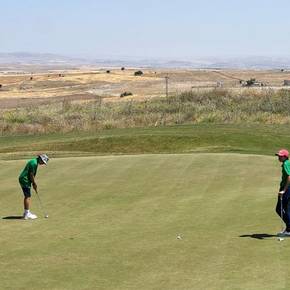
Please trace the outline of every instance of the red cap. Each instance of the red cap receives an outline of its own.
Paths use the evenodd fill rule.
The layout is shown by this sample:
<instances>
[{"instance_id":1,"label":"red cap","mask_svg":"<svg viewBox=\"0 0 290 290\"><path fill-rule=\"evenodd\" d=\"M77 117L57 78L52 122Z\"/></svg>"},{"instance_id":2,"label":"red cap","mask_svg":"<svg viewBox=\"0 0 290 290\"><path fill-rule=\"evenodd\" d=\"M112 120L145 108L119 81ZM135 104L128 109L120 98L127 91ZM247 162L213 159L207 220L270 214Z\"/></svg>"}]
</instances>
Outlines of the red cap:
<instances>
[{"instance_id":1,"label":"red cap","mask_svg":"<svg viewBox=\"0 0 290 290\"><path fill-rule=\"evenodd\" d=\"M289 153L288 150L284 149L282 149L280 150L274 155L282 157L287 157L288 158L289 157Z\"/></svg>"}]
</instances>

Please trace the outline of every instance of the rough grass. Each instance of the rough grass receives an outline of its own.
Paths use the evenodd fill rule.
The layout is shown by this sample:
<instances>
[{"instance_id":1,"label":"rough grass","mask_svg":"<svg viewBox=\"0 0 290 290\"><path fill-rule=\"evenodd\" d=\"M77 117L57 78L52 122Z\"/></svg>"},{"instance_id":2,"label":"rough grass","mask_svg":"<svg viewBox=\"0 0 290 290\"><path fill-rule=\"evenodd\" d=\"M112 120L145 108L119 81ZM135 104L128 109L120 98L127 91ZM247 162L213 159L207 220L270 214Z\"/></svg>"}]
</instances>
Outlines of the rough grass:
<instances>
[{"instance_id":1,"label":"rough grass","mask_svg":"<svg viewBox=\"0 0 290 290\"><path fill-rule=\"evenodd\" d=\"M277 242L275 235L280 229L280 223L273 210L275 204L280 172L279 163L272 157L226 154L183 154L177 155L153 155L52 159L47 167L41 167L38 173L39 190L50 217L30 222L3 218L0 223L1 233L0 239L1 253L1 289L71 289L113 289L117 290L140 289L205 289L209 290L256 289L289 289L287 262L290 257L287 248L290 241ZM2 181L0 189L1 217L15 216L22 214L22 197L17 182L18 173L26 163L22 161L0 161ZM32 208L41 218L37 202L34 198ZM177 239L178 234L182 235L182 240Z\"/></svg>"},{"instance_id":2,"label":"rough grass","mask_svg":"<svg viewBox=\"0 0 290 290\"><path fill-rule=\"evenodd\" d=\"M81 131L92 131L115 128L155 127L178 124L215 124L219 123L228 124L290 124L290 90L284 90L277 91L269 90L256 91L250 89L235 93L231 91L215 89L210 91L188 92L166 98L154 98L150 100L131 100L116 102L104 102L98 97L92 101L84 103L77 103L66 101L62 103L54 103L47 105L0 111L0 131L1 135L14 134L27 134Z\"/></svg>"},{"instance_id":3,"label":"rough grass","mask_svg":"<svg viewBox=\"0 0 290 290\"><path fill-rule=\"evenodd\" d=\"M150 128L142 128L112 129L99 132L87 132L59 134L54 134L30 136L29 135L0 137L0 159L14 158L18 158L22 156L32 156L40 152L47 152L52 156L67 156L105 154L132 154L155 153L179 153L202 152L234 152L267 155L272 155L281 147L289 148L290 142L290 126L286 125L228 125L201 124L197 125L180 125L164 127Z\"/></svg>"}]
</instances>

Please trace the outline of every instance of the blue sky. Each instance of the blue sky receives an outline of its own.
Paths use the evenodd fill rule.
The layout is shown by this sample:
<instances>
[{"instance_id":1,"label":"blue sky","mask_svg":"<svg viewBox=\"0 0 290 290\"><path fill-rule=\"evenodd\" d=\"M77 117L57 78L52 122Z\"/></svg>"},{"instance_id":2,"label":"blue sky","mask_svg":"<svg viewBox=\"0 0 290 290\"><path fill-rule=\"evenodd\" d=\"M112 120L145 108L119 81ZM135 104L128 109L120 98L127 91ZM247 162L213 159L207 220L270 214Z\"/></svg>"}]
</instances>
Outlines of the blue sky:
<instances>
[{"instance_id":1,"label":"blue sky","mask_svg":"<svg viewBox=\"0 0 290 290\"><path fill-rule=\"evenodd\" d=\"M190 59L198 57L219 56L250 56L254 55L269 56L290 56L290 0L284 0L231 0L210 1L188 0L148 0L144 1L136 0L69 0L0 0L1 6L0 29L0 52L14 52L18 51L52 53L67 55L100 57L111 56L117 57L126 56L130 57Z\"/></svg>"}]
</instances>

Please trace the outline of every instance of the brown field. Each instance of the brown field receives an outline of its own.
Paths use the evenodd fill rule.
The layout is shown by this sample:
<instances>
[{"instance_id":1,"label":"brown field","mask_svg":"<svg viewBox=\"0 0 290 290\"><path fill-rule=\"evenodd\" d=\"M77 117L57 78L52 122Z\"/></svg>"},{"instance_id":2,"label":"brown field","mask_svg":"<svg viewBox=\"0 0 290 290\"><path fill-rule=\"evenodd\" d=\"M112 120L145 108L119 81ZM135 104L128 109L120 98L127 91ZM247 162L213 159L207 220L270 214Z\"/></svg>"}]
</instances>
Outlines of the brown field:
<instances>
[{"instance_id":1,"label":"brown field","mask_svg":"<svg viewBox=\"0 0 290 290\"><path fill-rule=\"evenodd\" d=\"M248 88L241 88L240 80L246 80L253 78L265 84L264 88L254 88L258 90L268 88L278 89L283 87L283 81L290 78L290 73L277 70L190 70L141 69L145 73L141 76L134 76L134 72L138 69L127 69L123 71L119 69L111 69L110 73L106 73L106 70L79 70L44 72L35 74L25 73L19 73L15 74L11 73L0 72L0 84L3 86L0 89L0 108L8 108L26 106L30 106L37 103L45 104L46 103L67 100L89 100L99 96L107 100L120 100L120 94L126 91L132 93L134 98L147 98L165 95L165 77L169 76L169 93L174 94L186 91L203 89L216 87L217 82L222 82L225 88L240 91Z\"/></svg>"}]
</instances>

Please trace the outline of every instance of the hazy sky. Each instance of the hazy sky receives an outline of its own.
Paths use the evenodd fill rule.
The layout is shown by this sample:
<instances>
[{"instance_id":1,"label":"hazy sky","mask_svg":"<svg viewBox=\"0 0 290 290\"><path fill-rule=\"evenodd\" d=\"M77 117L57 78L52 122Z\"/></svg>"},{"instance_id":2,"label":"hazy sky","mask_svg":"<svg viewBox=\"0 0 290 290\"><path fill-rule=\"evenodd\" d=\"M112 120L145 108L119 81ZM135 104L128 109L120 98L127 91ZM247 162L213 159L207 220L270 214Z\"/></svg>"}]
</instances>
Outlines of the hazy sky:
<instances>
[{"instance_id":1,"label":"hazy sky","mask_svg":"<svg viewBox=\"0 0 290 290\"><path fill-rule=\"evenodd\" d=\"M184 59L206 56L241 56L256 55L271 56L290 55L290 0L222 0L218 1L180 0L46 0L0 0L1 6L0 29L0 52L46 52L67 55L86 55L96 57L113 56L117 57L122 56L142 57L149 58L160 57Z\"/></svg>"}]
</instances>

